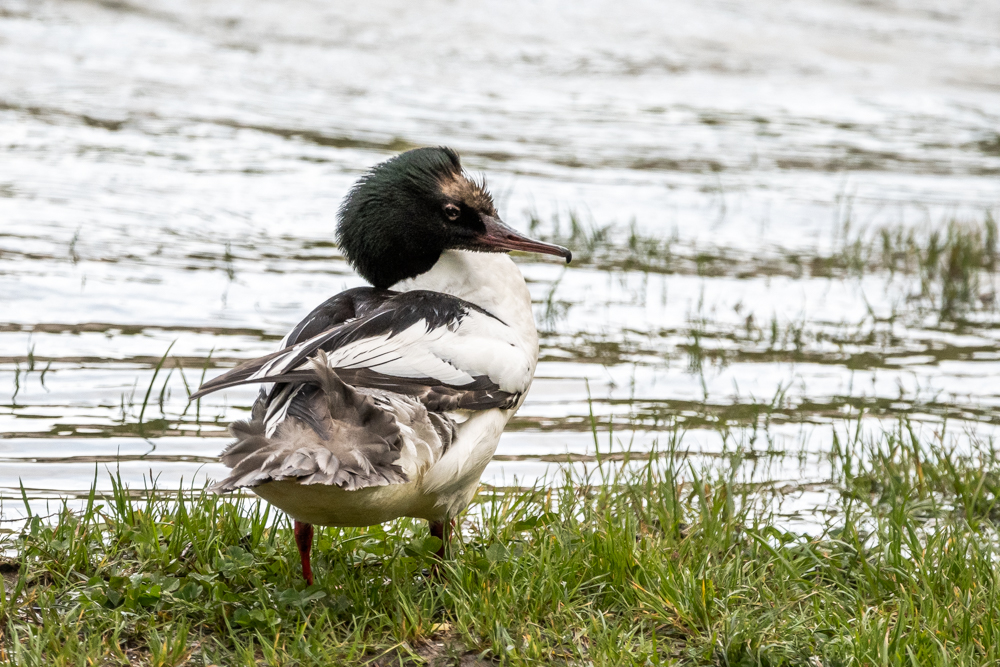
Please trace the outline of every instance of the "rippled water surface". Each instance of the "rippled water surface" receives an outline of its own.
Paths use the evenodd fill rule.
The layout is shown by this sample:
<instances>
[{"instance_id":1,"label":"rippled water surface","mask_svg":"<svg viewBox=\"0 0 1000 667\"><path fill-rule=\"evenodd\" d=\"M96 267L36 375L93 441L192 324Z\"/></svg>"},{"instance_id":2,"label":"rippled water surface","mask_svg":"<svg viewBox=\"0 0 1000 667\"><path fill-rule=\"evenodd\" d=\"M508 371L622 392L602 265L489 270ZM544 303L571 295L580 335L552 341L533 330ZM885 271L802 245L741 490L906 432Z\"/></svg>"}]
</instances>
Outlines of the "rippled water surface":
<instances>
[{"instance_id":1,"label":"rippled water surface","mask_svg":"<svg viewBox=\"0 0 1000 667\"><path fill-rule=\"evenodd\" d=\"M254 390L241 387L189 405L187 395L202 378L269 350L314 304L359 283L333 244L336 208L349 185L368 167L407 147L446 144L459 150L468 169L487 175L504 218L516 226L572 245L578 259L571 267L521 256L543 336L538 378L484 477L491 484L533 484L569 461L581 471L597 458L672 446L703 463L736 450L748 458L747 477L772 484L790 521L807 521L825 504L830 474L823 462L837 432L878 432L905 417L923 438L951 446L992 439L1000 416L1000 321L995 304L996 220L1000 220L1000 5L988 0L504 3L171 2L0 0L0 515L13 523L29 506L42 513L96 485L109 488L108 469L133 487L200 484L224 471L215 456L227 440L225 424L246 414ZM972 250L952 239L964 229Z\"/></svg>"}]
</instances>

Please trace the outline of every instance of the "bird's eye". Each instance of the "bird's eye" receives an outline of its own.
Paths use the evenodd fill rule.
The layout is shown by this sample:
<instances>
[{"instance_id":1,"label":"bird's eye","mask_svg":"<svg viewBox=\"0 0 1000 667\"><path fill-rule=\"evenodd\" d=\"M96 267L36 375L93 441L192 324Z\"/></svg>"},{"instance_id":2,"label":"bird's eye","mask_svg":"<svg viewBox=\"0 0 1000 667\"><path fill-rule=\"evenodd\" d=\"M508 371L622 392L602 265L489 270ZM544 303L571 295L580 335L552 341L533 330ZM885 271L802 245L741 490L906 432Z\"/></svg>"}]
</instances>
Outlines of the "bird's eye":
<instances>
[{"instance_id":1,"label":"bird's eye","mask_svg":"<svg viewBox=\"0 0 1000 667\"><path fill-rule=\"evenodd\" d=\"M444 206L444 212L446 216L449 220L454 221L458 219L461 212L459 207L453 204L449 203Z\"/></svg>"}]
</instances>

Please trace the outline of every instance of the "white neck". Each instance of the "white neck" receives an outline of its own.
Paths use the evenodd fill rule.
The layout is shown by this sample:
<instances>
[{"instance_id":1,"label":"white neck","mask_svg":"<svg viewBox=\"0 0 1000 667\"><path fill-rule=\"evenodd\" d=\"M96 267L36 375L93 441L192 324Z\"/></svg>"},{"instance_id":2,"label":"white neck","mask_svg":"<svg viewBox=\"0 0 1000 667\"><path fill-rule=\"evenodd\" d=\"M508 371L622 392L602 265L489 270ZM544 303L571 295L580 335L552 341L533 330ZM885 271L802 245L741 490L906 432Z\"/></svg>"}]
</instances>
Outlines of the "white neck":
<instances>
[{"instance_id":1,"label":"white neck","mask_svg":"<svg viewBox=\"0 0 1000 667\"><path fill-rule=\"evenodd\" d=\"M485 253L457 250L446 250L430 270L412 279L405 280L393 285L391 289L405 291L420 289L434 291L453 295L476 305L499 318L524 338L524 342L537 350L537 334L533 317L530 294L520 271L508 255L503 253Z\"/></svg>"}]
</instances>

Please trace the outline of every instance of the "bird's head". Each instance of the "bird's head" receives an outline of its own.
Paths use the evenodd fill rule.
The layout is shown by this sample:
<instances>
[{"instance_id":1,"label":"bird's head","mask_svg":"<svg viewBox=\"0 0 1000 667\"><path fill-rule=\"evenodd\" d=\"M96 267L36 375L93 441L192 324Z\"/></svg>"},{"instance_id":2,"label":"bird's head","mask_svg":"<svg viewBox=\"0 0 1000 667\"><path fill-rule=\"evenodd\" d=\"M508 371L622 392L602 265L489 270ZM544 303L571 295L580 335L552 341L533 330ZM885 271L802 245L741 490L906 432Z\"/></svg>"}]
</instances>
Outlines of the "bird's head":
<instances>
[{"instance_id":1,"label":"bird's head","mask_svg":"<svg viewBox=\"0 0 1000 667\"><path fill-rule=\"evenodd\" d=\"M353 186L340 209L337 234L341 249L360 275L377 288L386 288L399 281L419 275L431 269L445 250L456 249L484 252L505 252L516 250L555 255L570 261L571 253L565 248L524 237L501 221L484 182L472 179L462 169L458 154L449 148L435 147L408 151L375 166Z\"/></svg>"}]
</instances>

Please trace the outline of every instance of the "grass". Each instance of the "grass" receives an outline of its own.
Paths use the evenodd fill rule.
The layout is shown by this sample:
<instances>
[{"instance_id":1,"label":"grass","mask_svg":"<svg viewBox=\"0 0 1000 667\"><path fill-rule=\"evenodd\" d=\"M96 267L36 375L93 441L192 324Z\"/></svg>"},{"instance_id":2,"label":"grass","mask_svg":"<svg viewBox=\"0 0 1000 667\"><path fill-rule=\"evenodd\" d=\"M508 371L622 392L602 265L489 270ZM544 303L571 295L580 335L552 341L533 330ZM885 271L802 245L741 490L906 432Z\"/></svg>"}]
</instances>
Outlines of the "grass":
<instances>
[{"instance_id":1,"label":"grass","mask_svg":"<svg viewBox=\"0 0 1000 667\"><path fill-rule=\"evenodd\" d=\"M883 227L845 243L841 250L841 264L848 270L858 274L880 270L919 278L919 293L914 295L932 306L944 321L956 320L981 305L991 305L996 298L991 289L982 294L987 287L985 278L996 273L998 253L998 229L992 214L987 212L981 222L950 220L945 225L924 229L901 227Z\"/></svg>"},{"instance_id":2,"label":"grass","mask_svg":"<svg viewBox=\"0 0 1000 667\"><path fill-rule=\"evenodd\" d=\"M165 497L151 489L132 493L117 481L107 498L92 493L84 510L63 512L49 521L34 517L4 546L17 554L0 568L0 659L11 665L240 665L399 664L730 665L1000 665L1000 588L997 574L1000 461L988 442L964 452L919 439L906 425L868 439L856 433L837 440L828 458L838 496L829 524L813 537L789 532L770 511L766 488L739 479L744 452L731 452L715 469L694 469L674 448L615 468L607 462L552 488L483 490L462 523L451 559L439 566L432 555L438 544L421 522L403 520L367 529L319 529L314 550L315 587L304 587L288 521L251 497L220 498L198 489Z\"/></svg>"},{"instance_id":3,"label":"grass","mask_svg":"<svg viewBox=\"0 0 1000 667\"><path fill-rule=\"evenodd\" d=\"M801 252L776 247L769 253L749 256L746 252L722 247L698 248L680 241L676 231L668 235L644 234L633 219L626 231L586 221L573 210L564 217L557 214L547 226L534 212L527 213L530 232L537 237L574 249L574 265L610 270L707 276L734 276L742 278L782 275L797 278L819 277L838 278L882 274L891 279L900 276L916 278L917 286L910 299L920 312L934 312L942 322L960 321L971 312L994 305L996 298L991 281L998 268L998 228L991 212L987 211L981 220L949 220L941 224L921 228L909 226L883 226L852 233L849 211L838 224L838 239L831 251Z\"/></svg>"}]
</instances>

